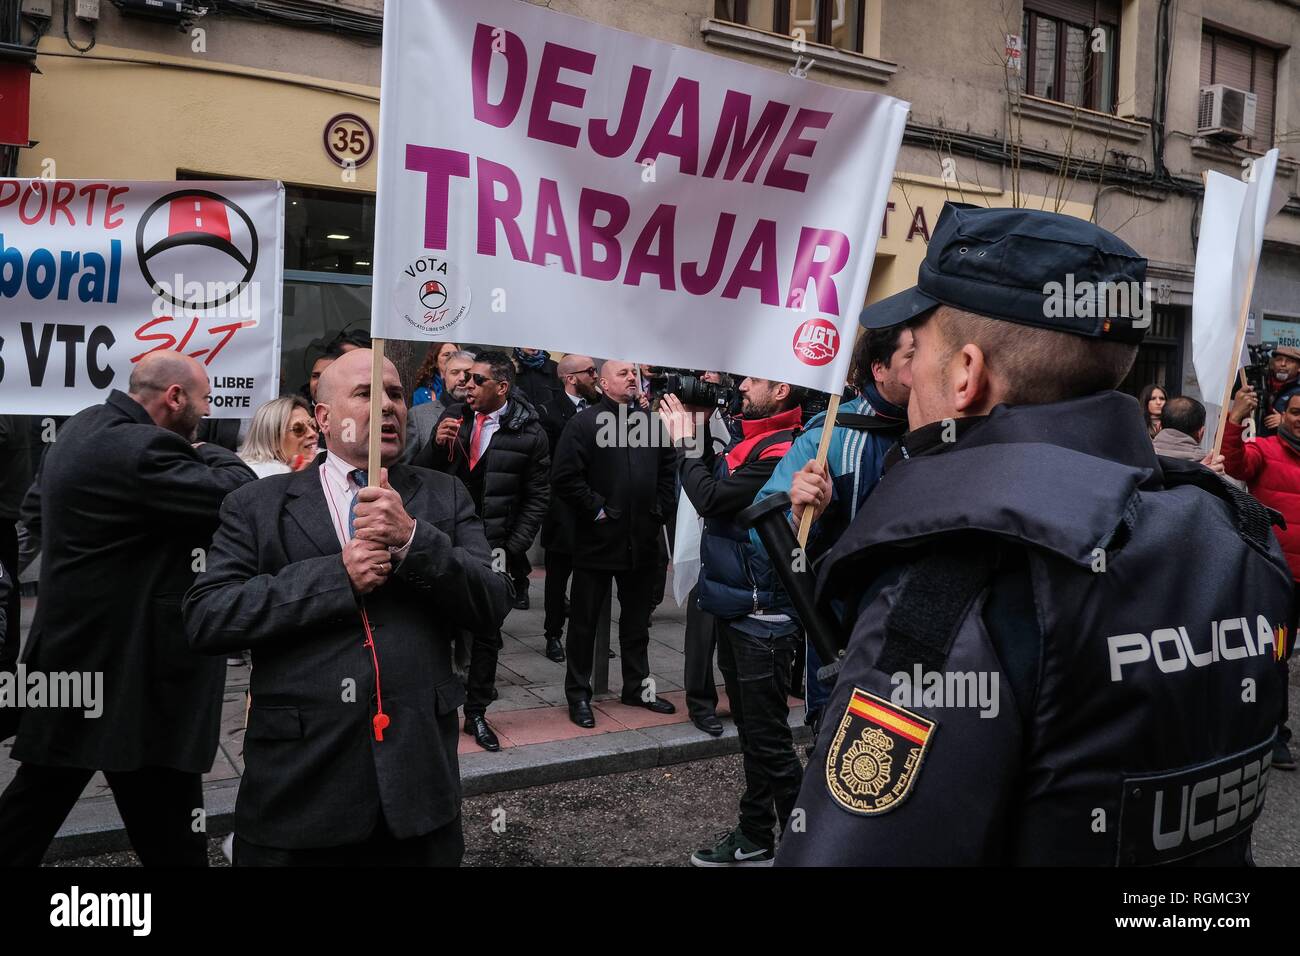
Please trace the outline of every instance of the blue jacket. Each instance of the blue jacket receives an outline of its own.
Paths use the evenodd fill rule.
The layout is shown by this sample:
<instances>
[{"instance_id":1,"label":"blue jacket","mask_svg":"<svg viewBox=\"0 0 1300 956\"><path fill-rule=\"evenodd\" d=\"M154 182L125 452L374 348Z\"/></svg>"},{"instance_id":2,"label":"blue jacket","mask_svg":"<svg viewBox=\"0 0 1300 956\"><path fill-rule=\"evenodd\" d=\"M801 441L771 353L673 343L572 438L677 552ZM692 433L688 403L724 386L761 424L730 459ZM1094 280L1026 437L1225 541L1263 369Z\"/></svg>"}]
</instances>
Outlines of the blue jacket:
<instances>
[{"instance_id":1,"label":"blue jacket","mask_svg":"<svg viewBox=\"0 0 1300 956\"><path fill-rule=\"evenodd\" d=\"M697 593L698 607L720 619L733 620L758 612L793 615L788 596L781 589L769 562L762 561L762 572L755 571L755 551L745 531L734 525L734 515L749 505L790 444L801 417L797 408L760 421L743 421L744 439L729 446L729 458L737 465L733 473L726 457L715 455L710 444L700 458L683 460L680 469L683 490L705 522L701 545L701 567Z\"/></svg>"}]
</instances>

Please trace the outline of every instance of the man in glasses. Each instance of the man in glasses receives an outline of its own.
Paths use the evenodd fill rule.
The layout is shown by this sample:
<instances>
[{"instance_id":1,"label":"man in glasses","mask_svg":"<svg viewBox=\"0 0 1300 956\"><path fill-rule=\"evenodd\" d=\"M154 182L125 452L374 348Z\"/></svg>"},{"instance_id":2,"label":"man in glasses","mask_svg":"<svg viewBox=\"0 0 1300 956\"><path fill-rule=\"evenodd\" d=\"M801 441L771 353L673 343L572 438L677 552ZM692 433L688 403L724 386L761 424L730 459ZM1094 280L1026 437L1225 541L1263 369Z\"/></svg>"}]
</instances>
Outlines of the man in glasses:
<instances>
[{"instance_id":1,"label":"man in glasses","mask_svg":"<svg viewBox=\"0 0 1300 956\"><path fill-rule=\"evenodd\" d=\"M537 533L547 509L550 464L549 447L536 410L524 396L514 390L515 368L505 352L491 351L481 353L473 365L465 402L450 406L438 424L433 442L426 446L414 463L456 476L468 487L492 550L494 570L505 571L517 582L527 551ZM464 732L486 751L500 750L499 741L484 717L493 696L498 655L503 643L499 629L479 630L473 636L466 692Z\"/></svg>"},{"instance_id":2,"label":"man in glasses","mask_svg":"<svg viewBox=\"0 0 1300 956\"><path fill-rule=\"evenodd\" d=\"M562 639L568 612L567 586L572 573L574 518L569 506L553 494L542 529L541 542L545 550L545 619L546 657L555 662L563 664L566 660ZM558 364L558 372L564 391L541 407L542 423L548 437L553 464L555 448L567 422L580 411L597 401L601 395L596 383L596 365L590 356L571 353L563 357Z\"/></svg>"}]
</instances>

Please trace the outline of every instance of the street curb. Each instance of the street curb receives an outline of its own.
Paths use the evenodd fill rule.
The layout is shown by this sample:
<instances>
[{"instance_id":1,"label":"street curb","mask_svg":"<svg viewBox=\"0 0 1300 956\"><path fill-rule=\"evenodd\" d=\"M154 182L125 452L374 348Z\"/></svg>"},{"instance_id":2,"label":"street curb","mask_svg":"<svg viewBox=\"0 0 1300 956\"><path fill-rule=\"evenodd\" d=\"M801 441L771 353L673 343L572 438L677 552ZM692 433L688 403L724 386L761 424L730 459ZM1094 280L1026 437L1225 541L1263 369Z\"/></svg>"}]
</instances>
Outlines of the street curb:
<instances>
[{"instance_id":1,"label":"street curb","mask_svg":"<svg viewBox=\"0 0 1300 956\"><path fill-rule=\"evenodd\" d=\"M725 720L723 735L717 738L706 735L689 722L669 724L510 748L494 753L461 754L460 763L463 796L468 797L740 753L739 739L734 724ZM79 801L44 857L45 863L131 849L130 843L111 794ZM209 837L224 835L232 830L238 778L205 783L206 831ZM803 707L792 708L789 720L797 747L807 743L811 733L803 723Z\"/></svg>"}]
</instances>

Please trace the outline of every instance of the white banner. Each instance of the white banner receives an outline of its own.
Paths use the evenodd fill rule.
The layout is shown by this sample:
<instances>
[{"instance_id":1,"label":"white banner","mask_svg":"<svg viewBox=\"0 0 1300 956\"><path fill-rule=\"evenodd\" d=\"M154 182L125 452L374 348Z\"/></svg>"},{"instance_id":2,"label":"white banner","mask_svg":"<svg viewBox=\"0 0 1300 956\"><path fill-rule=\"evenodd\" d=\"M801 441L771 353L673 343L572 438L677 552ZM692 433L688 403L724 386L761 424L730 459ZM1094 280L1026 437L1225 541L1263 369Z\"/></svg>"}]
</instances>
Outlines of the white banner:
<instances>
[{"instance_id":1,"label":"white banner","mask_svg":"<svg viewBox=\"0 0 1300 956\"><path fill-rule=\"evenodd\" d=\"M1236 357L1233 353L1241 312L1250 293L1247 280L1260 257L1266 223L1274 212L1272 195L1278 152L1274 148L1250 165L1243 181L1212 171L1207 173L1199 229L1193 293L1193 363L1204 403L1219 407L1228 384L1243 363L1244 347Z\"/></svg>"},{"instance_id":2,"label":"white banner","mask_svg":"<svg viewBox=\"0 0 1300 956\"><path fill-rule=\"evenodd\" d=\"M212 418L250 417L259 405L278 395L281 322L283 187L278 182L125 182L2 179L0 189L0 413L67 416L104 399L112 388L126 391L133 364L153 350L170 349L188 354L205 365L212 387Z\"/></svg>"},{"instance_id":3,"label":"white banner","mask_svg":"<svg viewBox=\"0 0 1300 956\"><path fill-rule=\"evenodd\" d=\"M480 342L556 349L653 364L731 371L837 392L843 386L909 106L891 97L840 88L620 31L517 0L404 0L385 8L372 334L384 338Z\"/></svg>"}]
</instances>

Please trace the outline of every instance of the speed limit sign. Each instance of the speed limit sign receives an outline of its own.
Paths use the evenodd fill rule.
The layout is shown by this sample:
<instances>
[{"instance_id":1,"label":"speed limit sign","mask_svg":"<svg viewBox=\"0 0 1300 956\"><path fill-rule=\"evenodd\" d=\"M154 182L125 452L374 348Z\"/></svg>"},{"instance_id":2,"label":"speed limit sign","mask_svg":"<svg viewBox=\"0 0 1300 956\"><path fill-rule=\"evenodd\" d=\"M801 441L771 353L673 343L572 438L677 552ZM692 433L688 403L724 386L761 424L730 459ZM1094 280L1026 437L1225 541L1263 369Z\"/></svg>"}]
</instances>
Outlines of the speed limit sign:
<instances>
[{"instance_id":1,"label":"speed limit sign","mask_svg":"<svg viewBox=\"0 0 1300 956\"><path fill-rule=\"evenodd\" d=\"M326 152L332 161L341 167L357 168L366 164L371 158L374 152L375 138L373 131L367 121L361 116L351 113L341 113L331 118L325 126L323 141Z\"/></svg>"}]
</instances>

